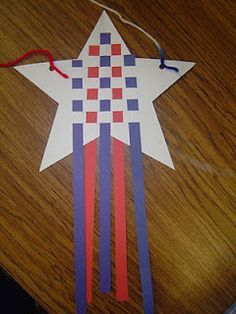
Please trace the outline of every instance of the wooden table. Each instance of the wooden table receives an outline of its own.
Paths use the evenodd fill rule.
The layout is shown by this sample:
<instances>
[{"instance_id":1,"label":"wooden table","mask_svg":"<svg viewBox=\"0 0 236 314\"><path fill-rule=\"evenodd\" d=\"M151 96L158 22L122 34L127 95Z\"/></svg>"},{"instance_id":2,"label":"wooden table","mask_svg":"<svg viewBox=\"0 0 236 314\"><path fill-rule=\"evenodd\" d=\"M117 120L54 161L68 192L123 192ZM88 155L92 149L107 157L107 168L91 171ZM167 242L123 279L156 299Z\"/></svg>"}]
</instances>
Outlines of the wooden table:
<instances>
[{"instance_id":1,"label":"wooden table","mask_svg":"<svg viewBox=\"0 0 236 314\"><path fill-rule=\"evenodd\" d=\"M234 277L235 273L235 214L234 210L236 201L235 162L235 32L234 28L236 7L233 0L209 0L149 1L125 0L107 1L102 2L118 10L127 18L143 27L162 43L169 58L197 62L195 68L154 102L156 111L166 137L176 168L176 172L148 157L143 155L151 264L153 279L156 313L175 313L222 313L233 302L236 290ZM40 174L38 170L57 107L56 103L29 81L12 69L0 69L0 135L1 159L0 166L1 180L0 243L1 247L0 264L50 313L75 313L74 253L73 246L72 167L71 155ZM77 57L101 14L100 9L84 0L51 1L45 0L0 0L0 62L12 60L30 49L37 48L50 49L56 59L69 59ZM138 269L129 150L126 146L127 217L129 290L129 302L118 304L115 299L114 257L112 263L113 277L113 292L103 296L98 289L98 198L96 194L96 211L93 303L88 308L88 313L143 313ZM156 58L158 53L152 43L138 31L122 24L114 15L110 14L113 21L132 51L139 57ZM42 57L34 57L24 63L42 62ZM114 234L112 230L112 252L114 256Z\"/></svg>"}]
</instances>

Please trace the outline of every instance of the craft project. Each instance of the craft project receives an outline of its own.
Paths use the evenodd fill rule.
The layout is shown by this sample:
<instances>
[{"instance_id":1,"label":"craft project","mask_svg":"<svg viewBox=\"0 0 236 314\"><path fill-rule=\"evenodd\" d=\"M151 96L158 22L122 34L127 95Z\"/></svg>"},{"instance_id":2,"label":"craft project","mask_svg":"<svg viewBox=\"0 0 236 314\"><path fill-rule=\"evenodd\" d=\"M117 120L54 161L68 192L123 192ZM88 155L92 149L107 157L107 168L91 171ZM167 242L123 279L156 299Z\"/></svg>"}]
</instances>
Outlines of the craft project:
<instances>
[{"instance_id":1,"label":"craft project","mask_svg":"<svg viewBox=\"0 0 236 314\"><path fill-rule=\"evenodd\" d=\"M173 169L174 168L162 131L153 106L153 100L168 88L194 66L194 62L166 61L166 65L177 67L179 72L159 68L160 60L137 58L131 53L105 11L104 11L82 51L77 59L61 61L56 61L55 65L70 77L66 79L54 71L49 71L49 62L14 67L18 71L40 88L58 103L58 108L39 171L44 170L73 152L74 212L75 269L76 277L76 305L77 313L86 313L86 302L91 302L92 298L93 231L94 221L94 203L97 139L100 139L99 152L100 183L99 194L99 223L100 241L99 245L100 289L105 293L111 290L110 224L111 202L111 145L113 150L114 184L115 240L116 288L116 297L118 301L128 301L127 266L126 235L125 177L124 143L130 146L132 169L139 265L143 300L144 312L149 314L154 312L152 284L149 258L143 176L142 159L142 152Z\"/></svg>"}]
</instances>

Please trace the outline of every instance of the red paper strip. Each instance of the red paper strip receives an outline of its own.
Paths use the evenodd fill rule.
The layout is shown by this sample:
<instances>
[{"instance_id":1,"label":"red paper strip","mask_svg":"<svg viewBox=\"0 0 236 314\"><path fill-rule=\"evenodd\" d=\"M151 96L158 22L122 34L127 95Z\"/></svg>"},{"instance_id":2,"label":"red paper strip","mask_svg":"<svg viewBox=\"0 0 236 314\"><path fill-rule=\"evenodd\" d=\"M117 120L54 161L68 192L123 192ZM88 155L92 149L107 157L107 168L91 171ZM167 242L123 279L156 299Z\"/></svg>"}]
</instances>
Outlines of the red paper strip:
<instances>
[{"instance_id":1,"label":"red paper strip","mask_svg":"<svg viewBox=\"0 0 236 314\"><path fill-rule=\"evenodd\" d=\"M127 256L126 233L126 216L125 193L125 181L124 158L124 143L120 142L119 140L113 139L114 161L114 196L115 218L115 249L116 271L116 297L117 301L128 301L128 294L127 271Z\"/></svg>"},{"instance_id":2,"label":"red paper strip","mask_svg":"<svg viewBox=\"0 0 236 314\"><path fill-rule=\"evenodd\" d=\"M84 149L85 159L84 171L85 197L85 224L86 246L86 298L88 303L92 303L92 283L93 261L93 238L94 216L94 204L95 184L96 162L96 142L95 140L85 145L85 151Z\"/></svg>"}]
</instances>

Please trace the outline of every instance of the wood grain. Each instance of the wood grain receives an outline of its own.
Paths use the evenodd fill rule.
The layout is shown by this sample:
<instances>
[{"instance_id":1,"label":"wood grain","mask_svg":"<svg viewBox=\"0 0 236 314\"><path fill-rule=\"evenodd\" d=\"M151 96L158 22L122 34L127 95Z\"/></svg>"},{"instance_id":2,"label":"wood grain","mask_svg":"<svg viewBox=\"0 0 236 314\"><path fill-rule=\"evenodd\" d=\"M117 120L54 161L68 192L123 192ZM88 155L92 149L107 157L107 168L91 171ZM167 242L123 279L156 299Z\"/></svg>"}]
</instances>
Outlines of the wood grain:
<instances>
[{"instance_id":1,"label":"wood grain","mask_svg":"<svg viewBox=\"0 0 236 314\"><path fill-rule=\"evenodd\" d=\"M235 213L236 194L235 165L235 37L236 3L232 0L210 0L146 1L126 0L107 1L102 1L118 10L127 18L143 27L162 43L169 58L197 62L195 68L154 102L156 110L171 152L177 171L171 170L147 156L143 155L150 249L156 312L168 314L200 313L215 314L222 313L233 302L236 290L235 281ZM75 304L73 237L72 176L71 155L40 174L38 170L57 105L34 85L12 69L0 69L0 172L1 176L0 217L0 264L50 313L75 313ZM0 0L0 62L12 60L32 48L50 49L57 60L77 57L99 17L102 11L85 0L50 1L44 0ZM119 303L115 302L114 285L114 220L112 224L113 292L103 296L98 290L98 209L96 204L93 304L88 307L88 313L142 313L142 305L137 258L129 148L126 147L127 231L128 245L129 303ZM150 41L137 31L125 26L112 15L110 16L132 51L139 57L157 57L157 51ZM27 63L43 61L41 57L35 57Z\"/></svg>"}]
</instances>

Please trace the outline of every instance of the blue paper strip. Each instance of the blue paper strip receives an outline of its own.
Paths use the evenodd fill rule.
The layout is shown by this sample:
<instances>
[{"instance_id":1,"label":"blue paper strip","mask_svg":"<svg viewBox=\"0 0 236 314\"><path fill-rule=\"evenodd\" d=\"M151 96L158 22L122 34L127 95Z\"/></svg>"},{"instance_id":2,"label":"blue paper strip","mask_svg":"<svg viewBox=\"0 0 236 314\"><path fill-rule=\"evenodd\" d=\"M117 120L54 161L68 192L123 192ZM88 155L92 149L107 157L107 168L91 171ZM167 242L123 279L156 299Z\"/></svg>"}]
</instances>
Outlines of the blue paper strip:
<instances>
[{"instance_id":1,"label":"blue paper strip","mask_svg":"<svg viewBox=\"0 0 236 314\"><path fill-rule=\"evenodd\" d=\"M100 126L100 195L99 199L100 217L100 257L99 255L100 263L100 290L104 293L111 291L111 272L110 249L110 194L111 176L110 171L111 166L110 147L110 123L101 123Z\"/></svg>"},{"instance_id":2,"label":"blue paper strip","mask_svg":"<svg viewBox=\"0 0 236 314\"><path fill-rule=\"evenodd\" d=\"M84 200L84 169L83 146L83 124L73 124L73 175L74 209L74 239L75 261L76 292L76 314L86 314L86 268L85 233L85 223Z\"/></svg>"},{"instance_id":3,"label":"blue paper strip","mask_svg":"<svg viewBox=\"0 0 236 314\"><path fill-rule=\"evenodd\" d=\"M153 296L152 284L150 266L149 252L148 247L148 240L146 218L145 198L144 193L143 171L142 160L141 140L140 135L140 127L139 123L129 123L130 139L131 160L132 164L133 187L134 195L135 210L136 212L136 231L138 244L138 248L139 266L141 279L142 293L144 309L144 314L150 314L154 313Z\"/></svg>"}]
</instances>

